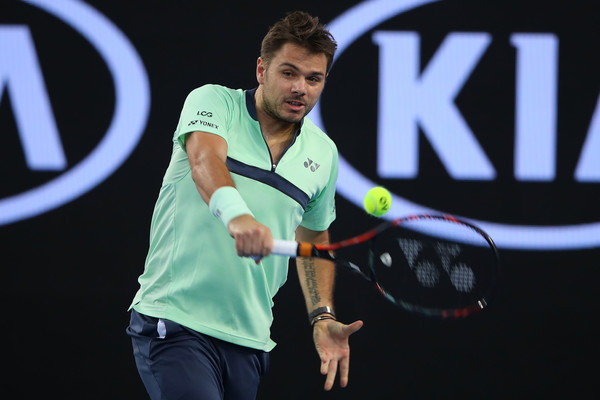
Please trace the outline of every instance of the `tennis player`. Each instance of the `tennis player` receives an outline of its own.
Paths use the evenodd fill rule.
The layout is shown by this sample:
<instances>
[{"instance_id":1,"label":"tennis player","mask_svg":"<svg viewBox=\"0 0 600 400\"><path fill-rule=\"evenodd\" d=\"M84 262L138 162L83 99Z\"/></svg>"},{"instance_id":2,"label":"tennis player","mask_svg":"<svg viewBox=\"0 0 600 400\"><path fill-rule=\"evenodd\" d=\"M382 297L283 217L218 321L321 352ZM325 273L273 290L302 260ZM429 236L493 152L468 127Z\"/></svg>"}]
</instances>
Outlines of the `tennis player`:
<instances>
[{"instance_id":1,"label":"tennis player","mask_svg":"<svg viewBox=\"0 0 600 400\"><path fill-rule=\"evenodd\" d=\"M303 12L293 12L275 24L264 37L256 68L258 87L251 90L237 90L211 84L193 90L186 98L174 136L171 161L166 171L152 218L149 249L144 270L139 279L140 287L131 304L131 321L127 330L132 339L136 365L151 399L255 399L260 378L268 371L268 355L275 345L270 337L273 297L287 279L289 258L269 255L273 247L273 238L328 243L328 228L335 218L334 200L339 156L335 144L305 116L319 100L337 46L334 39L317 18ZM300 257L296 262L317 352L321 360L320 370L326 377L324 388L330 390L338 373L341 387L348 384L349 356L348 337L362 327L362 320L346 325L336 321L333 303L334 265L327 261Z\"/></svg>"}]
</instances>

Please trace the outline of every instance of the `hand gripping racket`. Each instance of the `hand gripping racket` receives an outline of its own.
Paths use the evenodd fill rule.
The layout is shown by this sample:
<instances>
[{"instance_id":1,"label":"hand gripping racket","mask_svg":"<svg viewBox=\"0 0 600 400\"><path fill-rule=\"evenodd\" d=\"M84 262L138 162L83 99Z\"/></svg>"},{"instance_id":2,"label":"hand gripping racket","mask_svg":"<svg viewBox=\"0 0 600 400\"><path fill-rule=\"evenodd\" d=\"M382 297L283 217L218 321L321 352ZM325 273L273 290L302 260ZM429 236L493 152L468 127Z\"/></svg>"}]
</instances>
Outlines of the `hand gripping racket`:
<instances>
[{"instance_id":1,"label":"hand gripping racket","mask_svg":"<svg viewBox=\"0 0 600 400\"><path fill-rule=\"evenodd\" d=\"M500 265L498 251L491 237L481 229L472 224L449 215L427 215L423 214L404 217L385 222L362 234L336 243L323 245L292 241L276 240L272 254L294 257L316 257L333 261L339 266L345 267L374 284L375 288L389 301L407 311L431 317L460 318L482 311L490 305L497 289ZM339 257L336 253L363 243L367 254L365 266L361 266Z\"/></svg>"}]
</instances>

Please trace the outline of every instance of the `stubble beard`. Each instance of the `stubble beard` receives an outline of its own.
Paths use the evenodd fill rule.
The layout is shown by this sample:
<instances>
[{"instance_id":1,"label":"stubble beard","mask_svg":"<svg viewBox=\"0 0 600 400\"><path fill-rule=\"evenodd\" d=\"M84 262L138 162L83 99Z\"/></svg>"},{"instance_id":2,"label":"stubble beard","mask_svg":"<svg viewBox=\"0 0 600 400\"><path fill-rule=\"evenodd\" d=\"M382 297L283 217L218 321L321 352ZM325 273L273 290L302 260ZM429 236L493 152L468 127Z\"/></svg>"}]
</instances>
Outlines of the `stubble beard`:
<instances>
[{"instance_id":1,"label":"stubble beard","mask_svg":"<svg viewBox=\"0 0 600 400\"><path fill-rule=\"evenodd\" d=\"M290 124L295 124L299 122L307 114L303 114L297 118L285 117L282 112L278 112L276 107L269 101L263 97L263 109L266 114L271 118L277 121L284 122Z\"/></svg>"}]
</instances>

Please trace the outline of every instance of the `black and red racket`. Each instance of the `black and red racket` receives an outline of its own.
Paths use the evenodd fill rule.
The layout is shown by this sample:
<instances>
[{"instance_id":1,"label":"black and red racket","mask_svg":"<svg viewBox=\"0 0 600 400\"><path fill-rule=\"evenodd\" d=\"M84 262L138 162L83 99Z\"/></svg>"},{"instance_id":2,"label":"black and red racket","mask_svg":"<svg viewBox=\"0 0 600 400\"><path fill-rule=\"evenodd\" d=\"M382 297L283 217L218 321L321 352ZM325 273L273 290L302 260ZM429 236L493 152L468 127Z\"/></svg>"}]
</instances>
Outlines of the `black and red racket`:
<instances>
[{"instance_id":1,"label":"black and red racket","mask_svg":"<svg viewBox=\"0 0 600 400\"><path fill-rule=\"evenodd\" d=\"M404 217L385 222L360 235L328 245L318 245L302 242L275 240L273 254L294 257L316 257L329 260L358 274L372 283L387 300L407 311L431 317L460 318L480 312L489 306L497 290L500 265L498 251L491 237L477 226L449 215L428 215L424 214ZM360 244L364 245L367 256L363 267L340 257L346 250Z\"/></svg>"}]
</instances>

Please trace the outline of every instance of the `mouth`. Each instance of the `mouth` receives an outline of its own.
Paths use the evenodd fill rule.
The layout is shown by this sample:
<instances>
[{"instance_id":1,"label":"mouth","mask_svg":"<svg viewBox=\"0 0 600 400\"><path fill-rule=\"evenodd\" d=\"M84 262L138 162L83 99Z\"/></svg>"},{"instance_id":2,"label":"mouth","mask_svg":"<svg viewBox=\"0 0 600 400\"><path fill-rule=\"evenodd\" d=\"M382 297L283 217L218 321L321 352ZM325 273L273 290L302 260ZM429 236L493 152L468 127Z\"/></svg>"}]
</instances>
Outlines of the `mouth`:
<instances>
[{"instance_id":1,"label":"mouth","mask_svg":"<svg viewBox=\"0 0 600 400\"><path fill-rule=\"evenodd\" d=\"M303 102L295 100L287 100L286 103L291 110L294 111L299 111L303 110L305 105Z\"/></svg>"}]
</instances>

